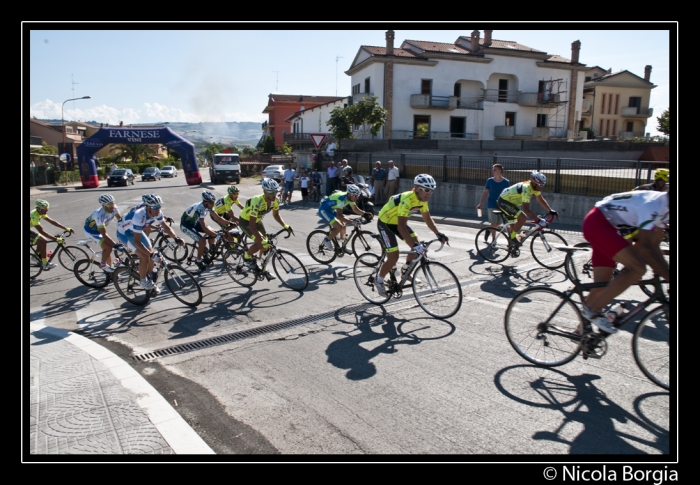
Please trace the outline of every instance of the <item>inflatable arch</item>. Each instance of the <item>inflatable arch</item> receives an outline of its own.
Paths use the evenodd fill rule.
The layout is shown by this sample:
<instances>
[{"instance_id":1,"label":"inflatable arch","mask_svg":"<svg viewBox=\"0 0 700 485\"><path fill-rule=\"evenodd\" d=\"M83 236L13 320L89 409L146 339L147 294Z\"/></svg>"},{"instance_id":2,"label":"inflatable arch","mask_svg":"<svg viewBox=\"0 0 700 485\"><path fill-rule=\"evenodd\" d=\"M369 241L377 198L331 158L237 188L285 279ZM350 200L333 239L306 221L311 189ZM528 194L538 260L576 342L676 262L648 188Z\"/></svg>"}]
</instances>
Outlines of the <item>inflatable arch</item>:
<instances>
[{"instance_id":1,"label":"inflatable arch","mask_svg":"<svg viewBox=\"0 0 700 485\"><path fill-rule=\"evenodd\" d=\"M198 185L202 183L202 179L196 156L194 144L176 134L167 127L143 127L139 128L115 127L103 127L77 147L77 159L83 187L88 188L94 188L99 186L94 154L105 146L111 144L162 144L173 150L177 151L180 156L187 184L192 185Z\"/></svg>"}]
</instances>

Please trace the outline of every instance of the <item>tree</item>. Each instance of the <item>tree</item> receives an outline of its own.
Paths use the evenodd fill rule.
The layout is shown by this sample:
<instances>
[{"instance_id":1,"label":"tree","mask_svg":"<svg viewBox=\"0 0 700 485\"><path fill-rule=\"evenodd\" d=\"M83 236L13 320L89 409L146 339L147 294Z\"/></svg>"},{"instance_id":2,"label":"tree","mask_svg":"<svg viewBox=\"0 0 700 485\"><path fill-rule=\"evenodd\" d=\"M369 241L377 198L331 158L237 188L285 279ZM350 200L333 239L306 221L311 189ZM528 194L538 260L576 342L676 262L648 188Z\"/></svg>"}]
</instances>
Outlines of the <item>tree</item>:
<instances>
[{"instance_id":1,"label":"tree","mask_svg":"<svg viewBox=\"0 0 700 485\"><path fill-rule=\"evenodd\" d=\"M657 129L665 135L670 135L670 109L666 109L657 119L658 124Z\"/></svg>"},{"instance_id":2,"label":"tree","mask_svg":"<svg viewBox=\"0 0 700 485\"><path fill-rule=\"evenodd\" d=\"M385 123L388 111L377 103L378 96L367 96L358 102L345 108L336 107L331 112L330 120L325 123L331 127L330 130L336 140L352 138L356 138L352 131L353 126L357 126L363 138L368 134L375 136L379 134Z\"/></svg>"},{"instance_id":3,"label":"tree","mask_svg":"<svg viewBox=\"0 0 700 485\"><path fill-rule=\"evenodd\" d=\"M288 155L290 155L293 151L293 147L287 143L285 142L282 148L281 149L281 153Z\"/></svg>"},{"instance_id":4,"label":"tree","mask_svg":"<svg viewBox=\"0 0 700 485\"><path fill-rule=\"evenodd\" d=\"M31 149L30 151L31 153L44 154L51 154L55 155L58 154L58 147L50 145L49 145L44 141L42 139L42 146L41 148Z\"/></svg>"},{"instance_id":5,"label":"tree","mask_svg":"<svg viewBox=\"0 0 700 485\"><path fill-rule=\"evenodd\" d=\"M220 144L215 142L210 144L205 148L203 152L206 158L210 160L213 160L214 154L223 152L224 147Z\"/></svg>"},{"instance_id":6,"label":"tree","mask_svg":"<svg viewBox=\"0 0 700 485\"><path fill-rule=\"evenodd\" d=\"M152 145L140 144L119 144L121 145L116 145L110 149L110 152L118 152L115 154L116 160L123 160L130 159L131 163L138 164L141 159L153 161L156 159L156 150Z\"/></svg>"},{"instance_id":7,"label":"tree","mask_svg":"<svg viewBox=\"0 0 700 485\"><path fill-rule=\"evenodd\" d=\"M274 146L274 141L271 135L268 135L264 141L262 149L263 153L275 153L276 151L275 144Z\"/></svg>"}]
</instances>

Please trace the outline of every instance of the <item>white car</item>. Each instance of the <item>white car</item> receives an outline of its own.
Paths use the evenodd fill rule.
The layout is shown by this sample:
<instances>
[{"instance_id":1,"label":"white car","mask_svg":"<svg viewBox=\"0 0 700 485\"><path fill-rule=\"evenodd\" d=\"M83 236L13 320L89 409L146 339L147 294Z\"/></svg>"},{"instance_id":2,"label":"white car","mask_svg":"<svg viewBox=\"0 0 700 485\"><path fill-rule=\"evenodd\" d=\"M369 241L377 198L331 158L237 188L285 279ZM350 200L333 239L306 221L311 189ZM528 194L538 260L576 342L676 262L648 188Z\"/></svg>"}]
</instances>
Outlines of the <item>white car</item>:
<instances>
[{"instance_id":1,"label":"white car","mask_svg":"<svg viewBox=\"0 0 700 485\"><path fill-rule=\"evenodd\" d=\"M271 178L279 182L283 180L284 171L286 170L286 166L282 165L269 165L263 170L261 174L263 178Z\"/></svg>"},{"instance_id":2,"label":"white car","mask_svg":"<svg viewBox=\"0 0 700 485\"><path fill-rule=\"evenodd\" d=\"M161 176L164 177L177 177L177 171L176 167L172 166L163 166L161 170Z\"/></svg>"}]
</instances>

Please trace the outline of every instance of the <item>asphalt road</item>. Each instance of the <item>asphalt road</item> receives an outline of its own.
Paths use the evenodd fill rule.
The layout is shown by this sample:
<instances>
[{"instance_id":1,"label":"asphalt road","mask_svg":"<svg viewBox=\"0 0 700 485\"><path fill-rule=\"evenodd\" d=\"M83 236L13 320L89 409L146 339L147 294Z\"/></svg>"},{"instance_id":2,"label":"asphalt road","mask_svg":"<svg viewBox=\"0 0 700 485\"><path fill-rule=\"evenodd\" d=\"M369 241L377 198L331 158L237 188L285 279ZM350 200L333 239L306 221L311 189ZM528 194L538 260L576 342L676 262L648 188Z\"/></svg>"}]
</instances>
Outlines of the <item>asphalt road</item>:
<instances>
[{"instance_id":1,"label":"asphalt road","mask_svg":"<svg viewBox=\"0 0 700 485\"><path fill-rule=\"evenodd\" d=\"M676 450L675 396L648 381L634 363L630 346L631 332L623 330L609 340L608 353L600 360L577 359L561 368L543 369L530 365L515 353L504 336L504 310L515 293L538 284L565 290L570 286L563 271L543 269L524 249L520 257L497 265L483 261L474 251L474 228L440 226L452 244L432 257L449 265L461 281L464 299L460 312L446 321L430 318L411 297L377 307L363 300L352 279L352 255L321 266L305 253L306 234L322 225L313 204L303 205L295 192L294 203L281 209L284 220L295 228L296 236L280 240L279 246L295 253L308 267L311 283L302 294L274 282L259 282L251 288L241 288L217 265L198 277L203 286L204 302L194 310L179 303L166 290L142 308L124 301L112 286L97 291L83 286L62 267L42 274L27 286L30 318L46 318L46 324L89 336L130 362L168 401L177 401L177 410L218 454L259 455L255 460L272 459L271 455L337 455L339 460L404 461L408 455L431 455L449 461L552 461L551 455L579 460L605 461L619 455L647 455L645 461L670 461ZM185 208L200 199L201 186L186 186L183 177L108 189L124 211L149 191L164 198L164 212L177 221ZM78 230L97 202L97 196L108 188L44 194L51 204L51 217ZM190 343L192 350L150 360L133 357ZM245 178L241 185L242 201L261 192L259 183ZM419 221L411 224L419 235L429 237L431 232ZM227 186L203 183L222 196ZM278 227L270 214L264 220L270 232ZM580 235L565 235L570 245L582 241ZM642 300L638 290L628 290L629 300ZM280 323L280 330L268 331L268 325ZM82 238L81 230L68 242Z\"/></svg>"}]
</instances>

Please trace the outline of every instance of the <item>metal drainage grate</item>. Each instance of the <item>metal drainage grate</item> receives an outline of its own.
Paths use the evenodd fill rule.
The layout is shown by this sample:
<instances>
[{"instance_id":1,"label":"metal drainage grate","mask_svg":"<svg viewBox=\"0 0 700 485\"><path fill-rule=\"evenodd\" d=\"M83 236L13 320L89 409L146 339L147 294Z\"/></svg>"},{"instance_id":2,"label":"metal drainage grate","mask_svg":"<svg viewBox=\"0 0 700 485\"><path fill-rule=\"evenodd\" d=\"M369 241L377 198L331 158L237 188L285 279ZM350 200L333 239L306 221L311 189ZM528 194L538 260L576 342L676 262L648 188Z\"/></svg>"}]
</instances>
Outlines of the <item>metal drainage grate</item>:
<instances>
[{"instance_id":1,"label":"metal drainage grate","mask_svg":"<svg viewBox=\"0 0 700 485\"><path fill-rule=\"evenodd\" d=\"M338 316L350 314L378 306L370 302L346 307L341 310L330 311L284 322L266 325L256 328L232 333L157 350L133 356L134 360L149 361L162 357L186 353L253 337L305 324L314 323ZM385 307L401 303L409 299L414 299L413 292L405 292L401 298L391 300L384 305ZM461 281L460 286L465 285ZM452 288L456 285L448 285Z\"/></svg>"}]
</instances>

